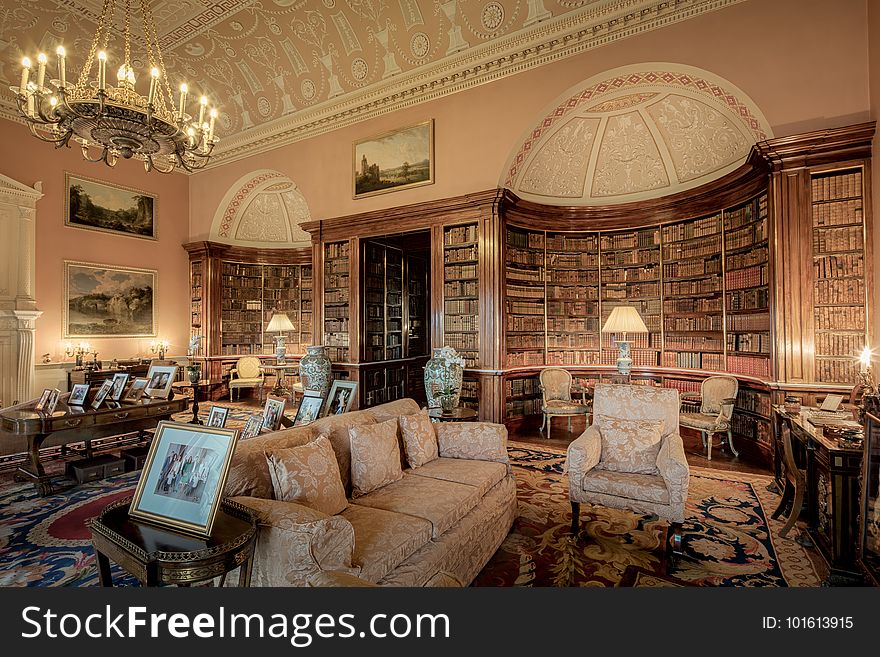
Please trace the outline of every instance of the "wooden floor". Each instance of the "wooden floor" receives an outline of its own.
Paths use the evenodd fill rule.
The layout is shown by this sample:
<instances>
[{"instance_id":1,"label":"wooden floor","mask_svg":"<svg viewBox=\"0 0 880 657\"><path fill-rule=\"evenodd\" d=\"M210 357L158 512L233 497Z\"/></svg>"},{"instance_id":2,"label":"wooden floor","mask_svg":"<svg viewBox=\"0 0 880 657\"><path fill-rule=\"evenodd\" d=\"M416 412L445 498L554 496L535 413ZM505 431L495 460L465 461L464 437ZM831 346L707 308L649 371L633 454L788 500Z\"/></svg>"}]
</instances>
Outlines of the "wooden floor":
<instances>
[{"instance_id":1,"label":"wooden floor","mask_svg":"<svg viewBox=\"0 0 880 657\"><path fill-rule=\"evenodd\" d=\"M681 433L687 458L689 465L731 471L759 474L771 474L770 466L759 456L751 453L734 442L740 457L734 457L727 447L719 448L720 435L716 435L711 461L706 458L706 450L703 446L699 433L684 428ZM566 419L560 418L554 421L549 440L541 434L537 426L527 425L511 430L509 435L510 439L531 444L537 447L548 446L564 449L583 432L585 425L584 418L572 418L572 432L568 431Z\"/></svg>"}]
</instances>

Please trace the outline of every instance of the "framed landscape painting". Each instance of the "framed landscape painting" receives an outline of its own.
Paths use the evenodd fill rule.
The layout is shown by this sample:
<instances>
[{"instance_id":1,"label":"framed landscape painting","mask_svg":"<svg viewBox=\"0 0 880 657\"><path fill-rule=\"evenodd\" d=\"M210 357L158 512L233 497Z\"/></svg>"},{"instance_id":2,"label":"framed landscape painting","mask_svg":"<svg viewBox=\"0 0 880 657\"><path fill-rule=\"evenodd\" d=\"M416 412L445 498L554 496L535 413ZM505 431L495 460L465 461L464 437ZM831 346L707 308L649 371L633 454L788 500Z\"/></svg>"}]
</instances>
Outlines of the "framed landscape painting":
<instances>
[{"instance_id":1,"label":"framed landscape painting","mask_svg":"<svg viewBox=\"0 0 880 657\"><path fill-rule=\"evenodd\" d=\"M433 119L419 124L395 130L354 143L353 152L353 181L354 199L434 183L433 142Z\"/></svg>"},{"instance_id":2,"label":"framed landscape painting","mask_svg":"<svg viewBox=\"0 0 880 657\"><path fill-rule=\"evenodd\" d=\"M138 337L156 337L156 289L158 272L153 270L70 261L64 261L63 300L63 338Z\"/></svg>"},{"instance_id":3,"label":"framed landscape painting","mask_svg":"<svg viewBox=\"0 0 880 657\"><path fill-rule=\"evenodd\" d=\"M155 216L157 201L157 196L138 190L97 181L65 172L65 225L75 227L101 231L148 239L157 239L157 227Z\"/></svg>"}]
</instances>

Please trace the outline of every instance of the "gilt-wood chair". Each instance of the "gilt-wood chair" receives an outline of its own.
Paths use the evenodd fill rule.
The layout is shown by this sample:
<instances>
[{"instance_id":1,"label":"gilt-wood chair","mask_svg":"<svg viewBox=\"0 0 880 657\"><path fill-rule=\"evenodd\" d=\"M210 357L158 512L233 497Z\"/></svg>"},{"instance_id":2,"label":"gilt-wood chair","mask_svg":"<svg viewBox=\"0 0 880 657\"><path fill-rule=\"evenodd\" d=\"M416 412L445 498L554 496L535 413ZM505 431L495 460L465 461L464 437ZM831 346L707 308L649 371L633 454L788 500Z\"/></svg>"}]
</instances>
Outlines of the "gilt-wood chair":
<instances>
[{"instance_id":1,"label":"gilt-wood chair","mask_svg":"<svg viewBox=\"0 0 880 657\"><path fill-rule=\"evenodd\" d=\"M240 390L243 388L259 388L261 391L264 384L265 376L261 368L259 359L252 356L246 356L239 359L236 364L236 367L230 370L229 391L230 389L230 400L235 402L236 398L240 399ZM235 391L238 391L237 395L233 395Z\"/></svg>"},{"instance_id":2,"label":"gilt-wood chair","mask_svg":"<svg viewBox=\"0 0 880 657\"><path fill-rule=\"evenodd\" d=\"M700 431L704 447L707 447L707 460L711 460L714 433L726 433L726 440L722 438L719 447L726 442L731 452L737 458L739 455L733 444L732 429L732 417L738 391L738 382L736 378L728 376L711 376L702 381L700 393L685 393L681 395L682 404L679 422L681 426Z\"/></svg>"},{"instance_id":3,"label":"gilt-wood chair","mask_svg":"<svg viewBox=\"0 0 880 657\"><path fill-rule=\"evenodd\" d=\"M543 433L546 425L546 437L550 439L550 430L553 417L568 417L568 430L571 431L571 418L580 415L588 416L591 410L590 406L586 401L585 393L582 393L581 404L571 399L572 375L565 368L551 367L542 370L539 376L542 399L542 411L543 419L540 431Z\"/></svg>"}]
</instances>

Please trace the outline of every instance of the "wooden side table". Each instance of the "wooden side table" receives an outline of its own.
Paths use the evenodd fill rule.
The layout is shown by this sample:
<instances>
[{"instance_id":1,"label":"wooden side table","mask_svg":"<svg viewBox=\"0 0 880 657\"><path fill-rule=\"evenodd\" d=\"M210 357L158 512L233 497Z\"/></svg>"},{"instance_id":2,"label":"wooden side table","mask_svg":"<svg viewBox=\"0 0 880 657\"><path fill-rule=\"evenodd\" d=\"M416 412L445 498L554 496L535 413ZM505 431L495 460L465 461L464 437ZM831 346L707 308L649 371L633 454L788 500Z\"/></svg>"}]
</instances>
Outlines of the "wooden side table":
<instances>
[{"instance_id":1,"label":"wooden side table","mask_svg":"<svg viewBox=\"0 0 880 657\"><path fill-rule=\"evenodd\" d=\"M256 517L248 508L229 500L223 500L217 513L210 537L206 539L177 532L131 518L129 512L131 497L109 504L99 516L89 523L101 586L113 587L110 565L110 559L146 586L173 585L186 586L221 576L223 582L227 573L240 567L239 586L250 586L257 526Z\"/></svg>"},{"instance_id":2,"label":"wooden side table","mask_svg":"<svg viewBox=\"0 0 880 657\"><path fill-rule=\"evenodd\" d=\"M478 417L478 412L471 408L460 406L447 413L440 408L430 408L428 414L430 418L435 419L441 422L465 422L476 421Z\"/></svg>"}]
</instances>

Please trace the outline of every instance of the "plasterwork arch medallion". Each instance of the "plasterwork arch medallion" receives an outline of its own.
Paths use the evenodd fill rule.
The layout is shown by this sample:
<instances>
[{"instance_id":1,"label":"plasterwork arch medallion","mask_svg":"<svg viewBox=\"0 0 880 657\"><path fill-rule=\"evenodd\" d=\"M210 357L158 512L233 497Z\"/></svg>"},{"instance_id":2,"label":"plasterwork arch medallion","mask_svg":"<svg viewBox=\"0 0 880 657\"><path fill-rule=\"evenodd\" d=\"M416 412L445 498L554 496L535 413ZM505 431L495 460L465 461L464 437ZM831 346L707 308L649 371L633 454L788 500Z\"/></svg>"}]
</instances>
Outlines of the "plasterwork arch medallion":
<instances>
[{"instance_id":1,"label":"plasterwork arch medallion","mask_svg":"<svg viewBox=\"0 0 880 657\"><path fill-rule=\"evenodd\" d=\"M608 205L664 196L702 185L729 173L744 162L753 144L773 136L769 124L756 104L737 86L705 70L679 64L647 63L623 67L602 73L566 91L542 111L540 120L525 133L510 156L499 183L526 199L553 205Z\"/></svg>"},{"instance_id":2,"label":"plasterwork arch medallion","mask_svg":"<svg viewBox=\"0 0 880 657\"><path fill-rule=\"evenodd\" d=\"M266 169L252 172L238 179L226 193L215 214L210 233L210 240L244 246L274 248L295 248L311 246L310 236L300 227L301 223L310 219L310 213L306 199L293 181L281 172Z\"/></svg>"}]
</instances>

